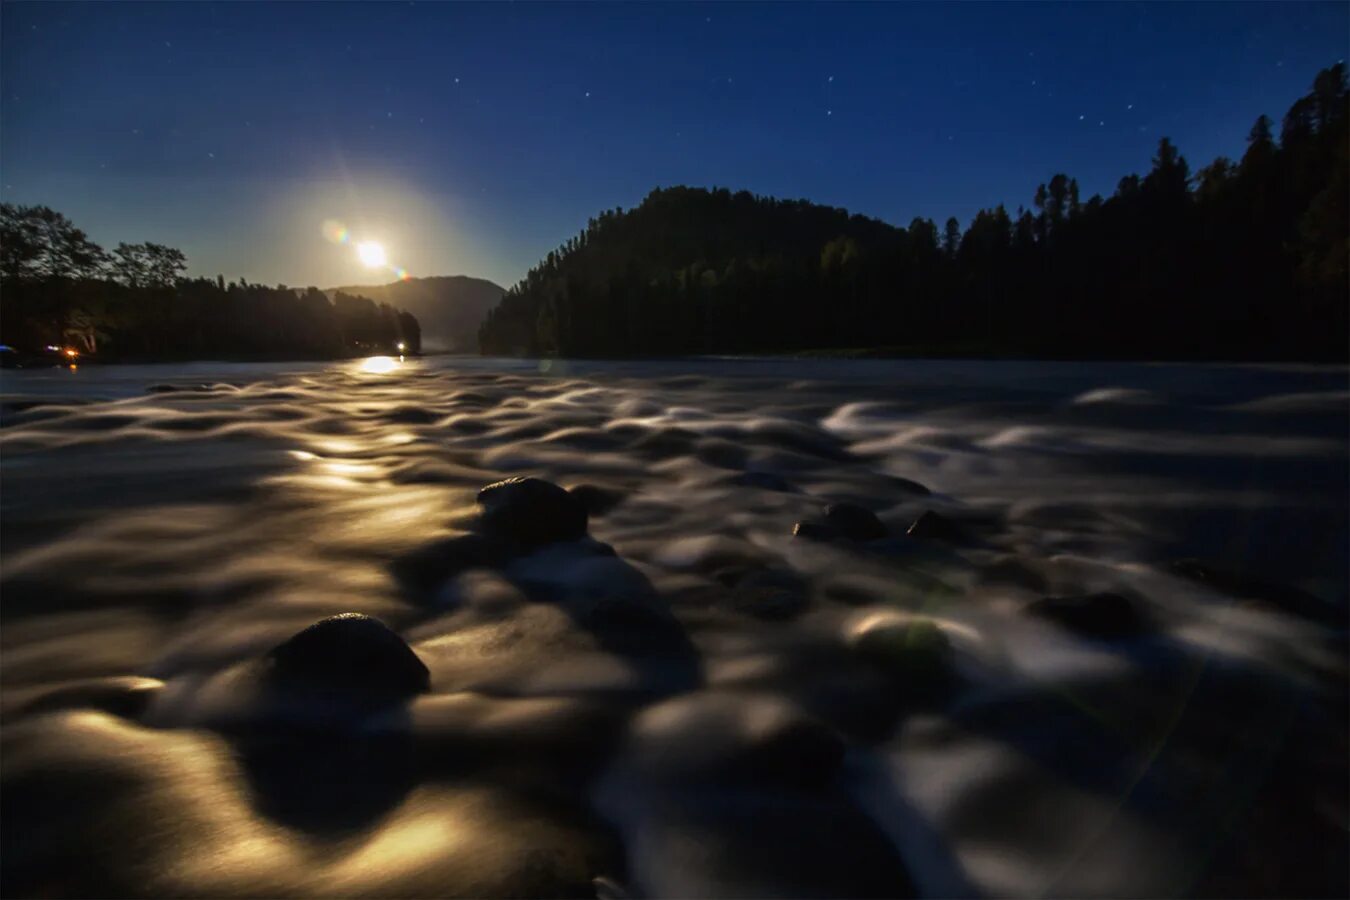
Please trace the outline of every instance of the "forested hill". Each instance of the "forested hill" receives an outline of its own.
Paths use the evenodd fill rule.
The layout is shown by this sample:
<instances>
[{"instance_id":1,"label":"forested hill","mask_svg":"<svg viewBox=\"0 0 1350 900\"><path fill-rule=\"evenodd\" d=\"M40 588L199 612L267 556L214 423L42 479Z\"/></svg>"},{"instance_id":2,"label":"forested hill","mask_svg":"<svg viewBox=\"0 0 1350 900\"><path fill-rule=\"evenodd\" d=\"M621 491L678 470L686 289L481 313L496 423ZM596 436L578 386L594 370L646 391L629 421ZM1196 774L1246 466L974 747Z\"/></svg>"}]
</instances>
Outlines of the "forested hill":
<instances>
[{"instance_id":1,"label":"forested hill","mask_svg":"<svg viewBox=\"0 0 1350 900\"><path fill-rule=\"evenodd\" d=\"M405 310L414 315L420 324L423 343L427 349L474 352L477 348L478 331L488 311L498 303L504 292L502 287L488 280L464 276L435 276L420 278L412 278L383 285L369 286L347 286L326 291L330 298L340 292L355 296L361 296Z\"/></svg>"},{"instance_id":2,"label":"forested hill","mask_svg":"<svg viewBox=\"0 0 1350 900\"><path fill-rule=\"evenodd\" d=\"M489 354L592 356L780 352L812 348L891 347L905 350L1075 357L1342 359L1347 358L1349 140L1345 67L1341 63L1318 74L1311 92L1291 107L1277 130L1266 115L1257 119L1239 159L1219 158L1195 172L1166 137L1160 141L1149 173L1123 176L1112 196L1081 198L1076 180L1060 173L1035 189L1030 209L984 209L966 226L915 218L906 229L803 201L782 201L739 192L682 187L655 190L636 209L605 211L511 288L480 329L480 350Z\"/></svg>"}]
</instances>

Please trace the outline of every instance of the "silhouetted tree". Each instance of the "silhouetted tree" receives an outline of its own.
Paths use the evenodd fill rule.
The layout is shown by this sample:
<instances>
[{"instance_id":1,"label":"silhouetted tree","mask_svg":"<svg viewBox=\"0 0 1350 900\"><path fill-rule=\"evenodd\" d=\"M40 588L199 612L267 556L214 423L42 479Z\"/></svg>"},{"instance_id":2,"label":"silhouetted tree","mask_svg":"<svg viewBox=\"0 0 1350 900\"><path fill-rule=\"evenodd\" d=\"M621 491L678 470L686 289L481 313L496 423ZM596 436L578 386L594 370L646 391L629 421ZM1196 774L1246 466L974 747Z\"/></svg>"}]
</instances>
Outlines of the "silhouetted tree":
<instances>
[{"instance_id":1,"label":"silhouetted tree","mask_svg":"<svg viewBox=\"0 0 1350 900\"><path fill-rule=\"evenodd\" d=\"M186 259L182 251L162 245L147 242L138 244L119 243L113 253L112 270L116 278L128 287L170 287L178 282L186 268Z\"/></svg>"},{"instance_id":2,"label":"silhouetted tree","mask_svg":"<svg viewBox=\"0 0 1350 900\"><path fill-rule=\"evenodd\" d=\"M0 205L0 341L29 353L58 342L106 358L196 358L206 356L287 358L332 358L366 352L395 352L400 340L410 353L420 352L420 329L413 315L363 299L349 305L333 304L322 291L248 285L244 279L226 287L223 278L184 280L185 257L179 250L155 244L119 244L113 260L63 216L47 208Z\"/></svg>"}]
</instances>

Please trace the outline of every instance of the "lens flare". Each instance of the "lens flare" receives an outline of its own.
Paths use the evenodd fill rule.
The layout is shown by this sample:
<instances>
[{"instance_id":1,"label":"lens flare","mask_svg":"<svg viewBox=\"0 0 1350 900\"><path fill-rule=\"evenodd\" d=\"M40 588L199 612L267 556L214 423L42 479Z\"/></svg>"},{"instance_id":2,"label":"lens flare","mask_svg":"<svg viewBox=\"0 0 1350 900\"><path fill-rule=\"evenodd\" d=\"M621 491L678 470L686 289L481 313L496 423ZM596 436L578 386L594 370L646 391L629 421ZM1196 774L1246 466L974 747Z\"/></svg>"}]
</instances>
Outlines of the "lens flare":
<instances>
[{"instance_id":1,"label":"lens flare","mask_svg":"<svg viewBox=\"0 0 1350 900\"><path fill-rule=\"evenodd\" d=\"M386 265L387 258L384 248L379 243L372 241L364 241L356 245L357 255L361 262L369 268L378 268Z\"/></svg>"},{"instance_id":2,"label":"lens flare","mask_svg":"<svg viewBox=\"0 0 1350 900\"><path fill-rule=\"evenodd\" d=\"M333 219L329 219L324 222L322 226L322 230L326 239L335 244L347 244L350 240L350 233L346 226L341 222Z\"/></svg>"}]
</instances>

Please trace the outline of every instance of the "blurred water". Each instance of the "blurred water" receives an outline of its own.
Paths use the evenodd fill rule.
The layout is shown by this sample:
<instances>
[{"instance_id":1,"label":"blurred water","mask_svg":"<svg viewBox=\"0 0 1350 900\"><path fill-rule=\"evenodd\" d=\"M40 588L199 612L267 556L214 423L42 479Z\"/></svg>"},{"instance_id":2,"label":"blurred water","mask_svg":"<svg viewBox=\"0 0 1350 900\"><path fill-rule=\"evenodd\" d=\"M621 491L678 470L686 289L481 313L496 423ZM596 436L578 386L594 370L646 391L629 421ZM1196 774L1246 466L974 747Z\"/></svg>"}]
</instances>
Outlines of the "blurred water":
<instances>
[{"instance_id":1,"label":"blurred water","mask_svg":"<svg viewBox=\"0 0 1350 900\"><path fill-rule=\"evenodd\" d=\"M637 895L1092 895L1336 893L1345 883L1344 637L1350 516L1350 375L1341 367L737 359L590 362L441 358L408 361L100 367L0 372L0 547L5 889L8 893L513 895L589 891L600 876ZM432 693L375 722L356 743L280 743L260 717L254 668L265 651L319 617L349 610L377 615L404 635L432 672ZM406 561L473 526L475 490L513 473L601 487L621 501L590 524L614 557L585 542L413 584ZM934 620L950 642L956 687L939 696L859 657L859 634L919 618ZM1134 639L1094 641L1027 612L1039 596L1123 592L1141 605L1150 627ZM793 540L792 525L841 500L873 509L894 537L867 547ZM956 518L974 538L956 546L904 540L904 530L926 509ZM1196 556L1225 578L1197 581L1173 564Z\"/></svg>"}]
</instances>

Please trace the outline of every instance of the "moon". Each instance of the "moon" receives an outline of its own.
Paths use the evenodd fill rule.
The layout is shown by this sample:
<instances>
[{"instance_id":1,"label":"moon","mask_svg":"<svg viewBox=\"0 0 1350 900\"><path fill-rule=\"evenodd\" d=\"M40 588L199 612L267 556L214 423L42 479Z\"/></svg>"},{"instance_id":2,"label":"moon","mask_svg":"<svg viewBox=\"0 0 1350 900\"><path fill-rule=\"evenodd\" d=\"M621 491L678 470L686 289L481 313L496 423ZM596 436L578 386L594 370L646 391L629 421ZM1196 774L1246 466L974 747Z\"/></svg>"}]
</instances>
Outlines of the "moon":
<instances>
[{"instance_id":1,"label":"moon","mask_svg":"<svg viewBox=\"0 0 1350 900\"><path fill-rule=\"evenodd\" d=\"M359 260L368 268L377 268L386 265L386 253L381 244L373 241L366 241L358 244L356 249Z\"/></svg>"}]
</instances>

